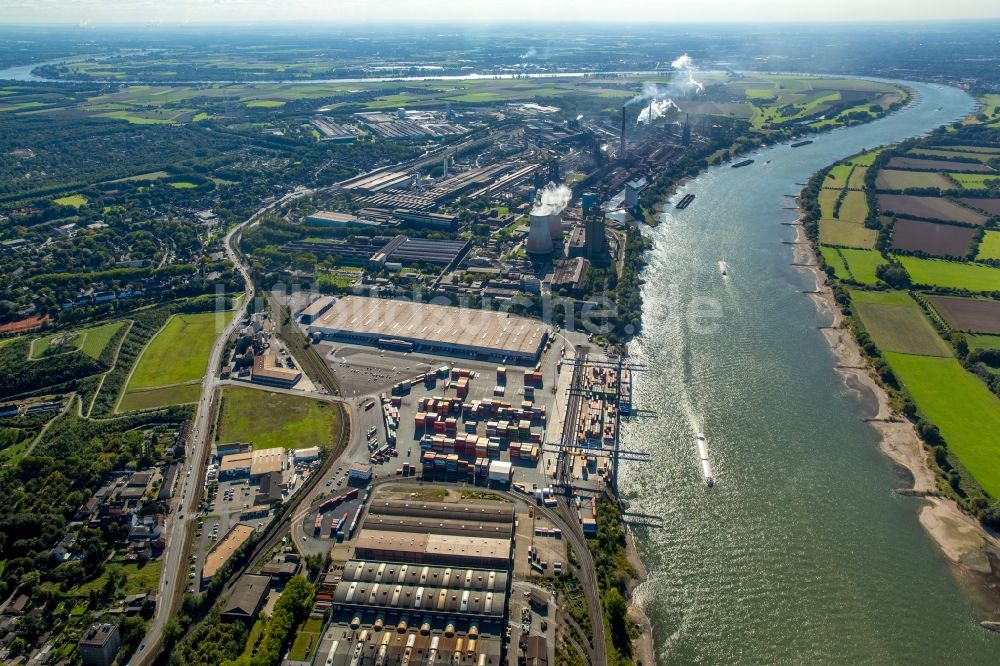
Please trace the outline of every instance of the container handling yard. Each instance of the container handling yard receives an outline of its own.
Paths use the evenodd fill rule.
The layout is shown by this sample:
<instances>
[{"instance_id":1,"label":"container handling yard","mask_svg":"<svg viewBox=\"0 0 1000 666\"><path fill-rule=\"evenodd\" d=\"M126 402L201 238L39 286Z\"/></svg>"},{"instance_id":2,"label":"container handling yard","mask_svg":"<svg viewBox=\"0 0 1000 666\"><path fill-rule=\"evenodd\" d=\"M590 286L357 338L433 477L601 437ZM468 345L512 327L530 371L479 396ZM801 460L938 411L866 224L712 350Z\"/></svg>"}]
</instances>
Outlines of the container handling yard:
<instances>
[{"instance_id":1,"label":"container handling yard","mask_svg":"<svg viewBox=\"0 0 1000 666\"><path fill-rule=\"evenodd\" d=\"M346 297L315 300L298 311L300 326L347 387L359 386L354 423L355 441L308 510L300 513L292 530L302 554L327 556L329 564L319 576L313 617L322 618L322 632L311 639L308 663L329 666L408 664L558 664L557 649L565 649L570 631L568 601L558 590L568 580L585 581L593 577L571 553L586 553L586 538L597 535L599 498L613 496L621 459L644 460L642 453L623 450L619 443L621 420L634 413L631 387L641 366L599 353L582 335L555 332L535 321L497 315L508 328L491 330L493 349L481 352L452 333L445 313L421 304L391 304L398 317L370 311ZM384 344L388 336L413 346ZM595 581L591 583L594 600L600 610Z\"/></svg>"}]
</instances>

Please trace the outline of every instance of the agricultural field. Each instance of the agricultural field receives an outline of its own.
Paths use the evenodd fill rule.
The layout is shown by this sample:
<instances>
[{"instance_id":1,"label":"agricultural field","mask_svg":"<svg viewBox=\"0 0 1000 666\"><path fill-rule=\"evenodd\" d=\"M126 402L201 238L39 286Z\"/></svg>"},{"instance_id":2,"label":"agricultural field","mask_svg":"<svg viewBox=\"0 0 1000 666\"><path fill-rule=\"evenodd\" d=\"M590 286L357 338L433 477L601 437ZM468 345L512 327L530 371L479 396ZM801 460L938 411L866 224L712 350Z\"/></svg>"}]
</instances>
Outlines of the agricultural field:
<instances>
[{"instance_id":1,"label":"agricultural field","mask_svg":"<svg viewBox=\"0 0 1000 666\"><path fill-rule=\"evenodd\" d=\"M871 151L870 151L848 159L847 162L856 166L868 167L872 166L875 160L884 149L876 149Z\"/></svg>"},{"instance_id":2,"label":"agricultural field","mask_svg":"<svg viewBox=\"0 0 1000 666\"><path fill-rule=\"evenodd\" d=\"M849 279L852 277L839 248L821 245L819 249L822 256L827 265L834 269L835 278L843 280Z\"/></svg>"},{"instance_id":3,"label":"agricultural field","mask_svg":"<svg viewBox=\"0 0 1000 666\"><path fill-rule=\"evenodd\" d=\"M127 405L141 405L145 407L154 407L178 403L164 401L179 399L189 403L193 391L198 389L198 381L205 374L209 355L217 336L233 315L233 310L221 313L178 314L171 317L163 328L154 336L140 356L124 392L119 411L124 410ZM190 387L177 386L191 383Z\"/></svg>"},{"instance_id":4,"label":"agricultural field","mask_svg":"<svg viewBox=\"0 0 1000 666\"><path fill-rule=\"evenodd\" d=\"M987 220L986 216L963 207L946 199L935 197L887 194L879 194L877 199L879 207L882 211L891 211L901 215L919 218L954 222L972 225L984 225Z\"/></svg>"},{"instance_id":5,"label":"agricultural field","mask_svg":"<svg viewBox=\"0 0 1000 666\"><path fill-rule=\"evenodd\" d=\"M831 219L834 217L834 211L836 207L836 203L840 194L840 190L828 189L822 189L819 195L819 201L822 218Z\"/></svg>"},{"instance_id":6,"label":"agricultural field","mask_svg":"<svg viewBox=\"0 0 1000 666\"><path fill-rule=\"evenodd\" d=\"M820 237L820 243L827 245L864 249L874 248L878 235L875 230L867 228L862 224L833 219L823 219L819 221Z\"/></svg>"},{"instance_id":7,"label":"agricultural field","mask_svg":"<svg viewBox=\"0 0 1000 666\"><path fill-rule=\"evenodd\" d=\"M886 361L913 399L920 414L936 425L948 446L986 491L995 497L1000 496L1000 443L996 436L1000 429L1000 401L978 377L966 372L957 359L885 352Z\"/></svg>"},{"instance_id":8,"label":"agricultural field","mask_svg":"<svg viewBox=\"0 0 1000 666\"><path fill-rule=\"evenodd\" d=\"M899 218L893 228L892 248L898 250L923 252L933 256L959 258L963 257L969 252L976 230L972 227L944 224Z\"/></svg>"},{"instance_id":9,"label":"agricultural field","mask_svg":"<svg viewBox=\"0 0 1000 666\"><path fill-rule=\"evenodd\" d=\"M830 169L823 184L823 188L838 190L842 190L846 187L853 168L851 164L839 164Z\"/></svg>"},{"instance_id":10,"label":"agricultural field","mask_svg":"<svg viewBox=\"0 0 1000 666\"><path fill-rule=\"evenodd\" d=\"M980 244L976 258L979 260L1000 260L1000 231L986 231Z\"/></svg>"},{"instance_id":11,"label":"agricultural field","mask_svg":"<svg viewBox=\"0 0 1000 666\"><path fill-rule=\"evenodd\" d=\"M970 198L960 198L959 201L968 206L975 208L992 216L1000 216L1000 198Z\"/></svg>"},{"instance_id":12,"label":"agricultural field","mask_svg":"<svg viewBox=\"0 0 1000 666\"><path fill-rule=\"evenodd\" d=\"M94 359L98 358L112 338L125 323L121 321L114 321L106 324L68 333L60 333L36 339L32 343L31 347L30 358L37 359L47 354L79 350ZM61 344L57 350L52 346L54 342Z\"/></svg>"},{"instance_id":13,"label":"agricultural field","mask_svg":"<svg viewBox=\"0 0 1000 666\"><path fill-rule=\"evenodd\" d=\"M963 189L972 190L979 190L986 189L988 181L996 181L1000 180L1000 174L991 175L989 174L976 174L948 173L949 177L958 183Z\"/></svg>"},{"instance_id":14,"label":"agricultural field","mask_svg":"<svg viewBox=\"0 0 1000 666\"><path fill-rule=\"evenodd\" d=\"M877 285L880 281L876 275L876 269L887 262L879 252L874 250L852 249L842 248L840 253L856 282L866 285Z\"/></svg>"},{"instance_id":15,"label":"agricultural field","mask_svg":"<svg viewBox=\"0 0 1000 666\"><path fill-rule=\"evenodd\" d=\"M864 192L853 190L846 191L839 210L839 220L860 224L863 224L868 214L868 206Z\"/></svg>"},{"instance_id":16,"label":"agricultural field","mask_svg":"<svg viewBox=\"0 0 1000 666\"><path fill-rule=\"evenodd\" d=\"M944 160L922 159L911 157L901 157L897 156L889 160L888 167L896 169L904 169L930 171L946 171L976 173L996 173L989 166L978 163L967 163Z\"/></svg>"},{"instance_id":17,"label":"agricultural field","mask_svg":"<svg viewBox=\"0 0 1000 666\"><path fill-rule=\"evenodd\" d=\"M342 413L339 405L310 398L250 388L226 387L223 392L217 429L217 442L251 442L256 450L274 448L298 449L318 446L329 449L335 445L340 428Z\"/></svg>"},{"instance_id":18,"label":"agricultural field","mask_svg":"<svg viewBox=\"0 0 1000 666\"><path fill-rule=\"evenodd\" d=\"M898 256L897 258L909 274L914 284L967 290L973 292L985 292L1000 291L1000 269L980 264L950 262L937 259L928 259L909 256Z\"/></svg>"},{"instance_id":19,"label":"agricultural field","mask_svg":"<svg viewBox=\"0 0 1000 666\"><path fill-rule=\"evenodd\" d=\"M951 159L957 157L976 160L984 164L990 160L991 155L979 152L964 152L959 150L931 148L919 148L910 151L910 155L927 156L938 158Z\"/></svg>"},{"instance_id":20,"label":"agricultural field","mask_svg":"<svg viewBox=\"0 0 1000 666\"><path fill-rule=\"evenodd\" d=\"M1000 156L1000 147L990 146L980 146L958 145L948 146L947 149L956 151L965 152L982 153Z\"/></svg>"},{"instance_id":21,"label":"agricultural field","mask_svg":"<svg viewBox=\"0 0 1000 666\"><path fill-rule=\"evenodd\" d=\"M864 190L865 180L869 167L859 167L858 166L853 170L848 181L847 188L853 190Z\"/></svg>"},{"instance_id":22,"label":"agricultural field","mask_svg":"<svg viewBox=\"0 0 1000 666\"><path fill-rule=\"evenodd\" d=\"M866 329L877 346L884 351L933 356L952 356L951 348L938 335L916 302L906 292L877 292L851 291L852 303Z\"/></svg>"},{"instance_id":23,"label":"agricultural field","mask_svg":"<svg viewBox=\"0 0 1000 666\"><path fill-rule=\"evenodd\" d=\"M935 309L951 327L958 330L989 334L1000 335L1000 301L979 299L973 299L939 296L928 297Z\"/></svg>"},{"instance_id":24,"label":"agricultural field","mask_svg":"<svg viewBox=\"0 0 1000 666\"><path fill-rule=\"evenodd\" d=\"M970 349L995 350L1000 350L1000 335L983 335L967 335L966 339Z\"/></svg>"},{"instance_id":25,"label":"agricultural field","mask_svg":"<svg viewBox=\"0 0 1000 666\"><path fill-rule=\"evenodd\" d=\"M926 188L953 189L954 185L949 179L940 173L932 172L906 171L885 169L879 172L875 182L878 190L903 190L909 188Z\"/></svg>"}]
</instances>

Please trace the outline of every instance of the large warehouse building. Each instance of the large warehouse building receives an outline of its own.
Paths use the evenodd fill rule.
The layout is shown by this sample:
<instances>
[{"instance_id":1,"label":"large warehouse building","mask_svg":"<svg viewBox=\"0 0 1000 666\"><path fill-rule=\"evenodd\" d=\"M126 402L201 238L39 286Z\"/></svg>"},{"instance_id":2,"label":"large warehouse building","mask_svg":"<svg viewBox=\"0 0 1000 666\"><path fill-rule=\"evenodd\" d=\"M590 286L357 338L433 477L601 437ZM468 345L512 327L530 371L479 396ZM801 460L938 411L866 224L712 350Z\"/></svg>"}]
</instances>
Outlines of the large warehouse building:
<instances>
[{"instance_id":1,"label":"large warehouse building","mask_svg":"<svg viewBox=\"0 0 1000 666\"><path fill-rule=\"evenodd\" d=\"M318 647L315 663L332 666L379 666L391 664L443 664L467 666L501 666L503 660L503 639L511 581L511 558L515 508L509 503L485 502L454 503L392 499L374 499L355 545L354 558L346 563L332 593L331 620Z\"/></svg>"},{"instance_id":2,"label":"large warehouse building","mask_svg":"<svg viewBox=\"0 0 1000 666\"><path fill-rule=\"evenodd\" d=\"M548 338L548 330L542 322L500 312L412 302L351 296L337 298L327 297L312 303L303 314L302 321L308 325L308 333L329 340L506 363L535 364Z\"/></svg>"}]
</instances>

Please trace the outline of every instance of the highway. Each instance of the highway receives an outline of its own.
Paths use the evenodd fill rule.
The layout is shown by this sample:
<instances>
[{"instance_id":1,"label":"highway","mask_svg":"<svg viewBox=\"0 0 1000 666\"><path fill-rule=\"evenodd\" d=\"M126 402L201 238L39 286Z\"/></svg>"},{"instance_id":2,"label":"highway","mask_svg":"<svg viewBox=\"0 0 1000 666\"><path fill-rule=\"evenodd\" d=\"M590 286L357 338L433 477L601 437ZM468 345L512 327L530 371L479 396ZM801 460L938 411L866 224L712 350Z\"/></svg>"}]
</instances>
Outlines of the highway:
<instances>
[{"instance_id":1,"label":"highway","mask_svg":"<svg viewBox=\"0 0 1000 666\"><path fill-rule=\"evenodd\" d=\"M248 267L235 246L243 229L256 223L264 213L289 201L311 194L313 190L301 189L287 194L257 210L254 214L228 232L224 240L225 253L243 278L246 288L244 301L228 325L221 331L212 348L203 380L201 395L188 435L184 468L178 477L170 511L164 525L167 542L163 555L163 567L157 595L158 601L144 639L130 663L137 666L151 663L161 647L166 625L174 613L187 585L187 550L186 527L201 500L206 466L211 447L212 422L217 391L220 385L219 372L227 340L232 332L241 324L243 310L254 301L255 291Z\"/></svg>"}]
</instances>

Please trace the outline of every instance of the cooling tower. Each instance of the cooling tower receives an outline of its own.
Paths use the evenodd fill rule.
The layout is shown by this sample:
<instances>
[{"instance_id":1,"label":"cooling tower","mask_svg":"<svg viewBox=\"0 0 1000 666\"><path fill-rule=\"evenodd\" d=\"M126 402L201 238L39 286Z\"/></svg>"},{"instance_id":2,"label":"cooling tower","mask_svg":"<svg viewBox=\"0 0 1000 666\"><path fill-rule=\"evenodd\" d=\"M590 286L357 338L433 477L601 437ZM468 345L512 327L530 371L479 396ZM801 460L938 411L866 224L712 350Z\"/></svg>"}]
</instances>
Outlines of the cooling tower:
<instances>
[{"instance_id":1,"label":"cooling tower","mask_svg":"<svg viewBox=\"0 0 1000 666\"><path fill-rule=\"evenodd\" d=\"M561 241L562 237L562 221L559 213L552 213L548 215L548 222L549 234L553 241Z\"/></svg>"},{"instance_id":2,"label":"cooling tower","mask_svg":"<svg viewBox=\"0 0 1000 666\"><path fill-rule=\"evenodd\" d=\"M549 220L551 216L547 214L537 213L533 212L530 216L530 227L526 251L531 254L542 255L553 253L553 246Z\"/></svg>"}]
</instances>

